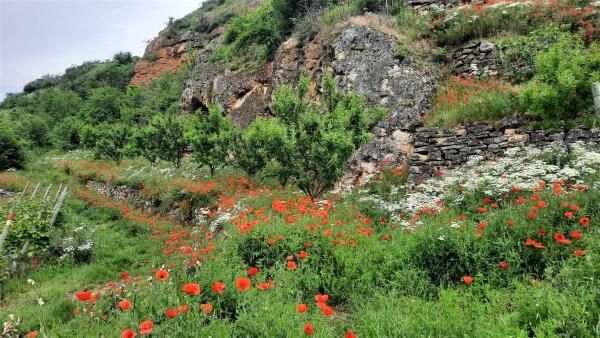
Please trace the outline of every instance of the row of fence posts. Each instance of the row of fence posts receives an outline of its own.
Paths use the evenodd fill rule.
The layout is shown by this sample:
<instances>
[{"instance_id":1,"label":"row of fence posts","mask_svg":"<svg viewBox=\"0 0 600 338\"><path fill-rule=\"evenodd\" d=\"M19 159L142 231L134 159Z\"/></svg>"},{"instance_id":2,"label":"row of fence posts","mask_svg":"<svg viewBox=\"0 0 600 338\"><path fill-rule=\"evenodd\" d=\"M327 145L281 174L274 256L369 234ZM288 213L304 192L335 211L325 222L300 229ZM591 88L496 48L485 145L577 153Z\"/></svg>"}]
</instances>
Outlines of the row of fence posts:
<instances>
[{"instance_id":1,"label":"row of fence posts","mask_svg":"<svg viewBox=\"0 0 600 338\"><path fill-rule=\"evenodd\" d=\"M27 182L23 190L16 199L13 208L10 209L8 217L2 232L0 235L0 252L2 252L3 247L9 232L11 226L14 222L16 217L18 217L17 212L20 205L23 201L25 197L32 201L35 198L41 186L41 182L36 184L30 196L26 197L31 182ZM54 195L54 206L47 226L52 227L55 223L68 194L68 188L62 184L60 184ZM53 185L49 184L46 188L43 198L43 204L41 209L37 215L38 220L44 219L47 215L47 210L52 198L51 192ZM18 263L23 256L26 255L31 240L29 237L23 244L22 248L12 262L12 269L16 270ZM31 230L35 232L35 228Z\"/></svg>"}]
</instances>

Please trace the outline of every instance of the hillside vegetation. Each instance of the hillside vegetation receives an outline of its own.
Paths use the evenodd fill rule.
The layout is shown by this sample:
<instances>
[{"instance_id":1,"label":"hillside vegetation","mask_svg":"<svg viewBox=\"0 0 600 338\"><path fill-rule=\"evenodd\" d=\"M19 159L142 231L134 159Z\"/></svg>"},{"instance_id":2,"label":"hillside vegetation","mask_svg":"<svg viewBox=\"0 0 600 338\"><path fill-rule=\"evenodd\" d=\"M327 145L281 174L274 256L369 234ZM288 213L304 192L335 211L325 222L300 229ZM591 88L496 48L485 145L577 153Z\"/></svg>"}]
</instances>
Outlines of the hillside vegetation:
<instances>
[{"instance_id":1,"label":"hillside vegetation","mask_svg":"<svg viewBox=\"0 0 600 338\"><path fill-rule=\"evenodd\" d=\"M411 128L425 125L446 128L479 122L498 124L504 117L519 117L524 127L560 130L581 125L587 133L598 132L590 86L600 80L600 3L581 0L494 1L425 5L394 0L208 0L186 17L171 20L154 41L169 48L185 41L186 60L177 72L166 72L147 85L130 85L139 58L120 52L111 59L68 68L63 75L47 76L27 84L21 93L9 94L0 105L0 214L14 219L0 248L0 319L4 324L1 337L304 337L600 337L600 153L597 145L557 141L542 150L517 145L498 158L482 153L457 170L437 169L437 177L415 182L410 175L411 142L403 164L392 164L373 140L410 138L411 129L397 127L393 122L409 115ZM347 90L355 72L343 75L330 63L308 74L278 78L286 58L353 60L351 53L377 53L356 36L370 34L376 46L387 46L385 64L355 65L371 71L376 68L429 84L432 101L423 96L395 101L383 88L405 88L407 80L392 87L386 77L375 93ZM340 183L354 155L363 149L366 157L381 157L375 176L363 186L347 187ZM457 71L461 56L486 47L495 58L495 69L466 76ZM268 92L268 108L242 128L228 109ZM238 90L230 103L197 89L196 81ZM192 99L193 114L182 114L183 96L196 89ZM343 38L348 47L333 55L330 49ZM61 209L61 188L70 191ZM353 25L370 27L362 30L343 30ZM271 70L274 80L260 77Z\"/></svg>"}]
</instances>

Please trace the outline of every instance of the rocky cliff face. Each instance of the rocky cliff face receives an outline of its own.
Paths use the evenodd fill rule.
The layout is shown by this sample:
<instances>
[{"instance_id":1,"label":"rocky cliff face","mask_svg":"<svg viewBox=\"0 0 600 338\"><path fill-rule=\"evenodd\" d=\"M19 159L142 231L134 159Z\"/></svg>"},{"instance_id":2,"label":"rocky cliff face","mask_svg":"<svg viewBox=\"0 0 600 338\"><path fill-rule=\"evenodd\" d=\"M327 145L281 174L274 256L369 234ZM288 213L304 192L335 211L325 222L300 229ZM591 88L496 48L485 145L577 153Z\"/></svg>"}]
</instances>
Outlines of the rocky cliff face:
<instances>
[{"instance_id":1,"label":"rocky cliff face","mask_svg":"<svg viewBox=\"0 0 600 338\"><path fill-rule=\"evenodd\" d=\"M402 165L412 153L412 138L410 131L421 124L421 118L430 105L436 83L435 67L425 66L425 62L415 55L400 59L396 55L398 44L397 39L384 29L370 25L368 20L363 24L350 20L348 24L321 32L303 45L294 36L282 44L270 62L255 70L231 71L225 63L210 61L211 57L220 44L223 27L215 30L209 34L189 34L176 39L157 38L147 48L145 56L158 58L153 62L144 61L139 63L132 84L146 83L157 77L161 71L176 71L189 54L185 52L188 48L194 51L193 68L185 83L180 103L181 113L190 114L199 109L206 110L213 104L220 104L237 124L244 127L251 123L256 116L269 114L270 101L273 90L283 84L295 84L302 73L309 76L318 84L323 74L332 73L340 89L357 92L366 96L370 104L383 106L391 111L389 117L374 128L375 138L356 153L350 163L350 170L342 183L349 184L360 184L377 173L382 167ZM313 94L319 90L311 87Z\"/></svg>"}]
</instances>

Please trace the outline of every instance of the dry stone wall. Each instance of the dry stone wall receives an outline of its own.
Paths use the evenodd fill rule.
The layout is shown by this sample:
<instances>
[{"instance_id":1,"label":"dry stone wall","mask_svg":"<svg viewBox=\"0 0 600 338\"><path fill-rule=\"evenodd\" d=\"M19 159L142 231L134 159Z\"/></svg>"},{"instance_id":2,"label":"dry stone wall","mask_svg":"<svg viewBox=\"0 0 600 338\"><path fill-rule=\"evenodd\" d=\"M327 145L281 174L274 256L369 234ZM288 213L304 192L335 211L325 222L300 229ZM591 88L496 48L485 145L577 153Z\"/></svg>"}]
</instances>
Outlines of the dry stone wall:
<instances>
[{"instance_id":1,"label":"dry stone wall","mask_svg":"<svg viewBox=\"0 0 600 338\"><path fill-rule=\"evenodd\" d=\"M591 129L581 128L558 132L551 132L543 130L532 130L522 127L499 130L490 125L476 124L465 127L449 130L444 130L436 128L421 127L416 129L413 136L413 152L410 158L410 177L417 180L427 178L435 175L440 171L455 168L467 162L470 156L477 155L490 159L503 155L507 149L527 145L539 147L545 147L556 141L564 141L571 143L579 141L589 144L596 145L600 144L600 128Z\"/></svg>"},{"instance_id":2,"label":"dry stone wall","mask_svg":"<svg viewBox=\"0 0 600 338\"><path fill-rule=\"evenodd\" d=\"M498 70L500 66L500 60L496 46L492 43L487 41L482 41L480 42L468 44L452 52L453 66L453 75L457 75L463 77L477 77L494 76L498 74Z\"/></svg>"}]
</instances>

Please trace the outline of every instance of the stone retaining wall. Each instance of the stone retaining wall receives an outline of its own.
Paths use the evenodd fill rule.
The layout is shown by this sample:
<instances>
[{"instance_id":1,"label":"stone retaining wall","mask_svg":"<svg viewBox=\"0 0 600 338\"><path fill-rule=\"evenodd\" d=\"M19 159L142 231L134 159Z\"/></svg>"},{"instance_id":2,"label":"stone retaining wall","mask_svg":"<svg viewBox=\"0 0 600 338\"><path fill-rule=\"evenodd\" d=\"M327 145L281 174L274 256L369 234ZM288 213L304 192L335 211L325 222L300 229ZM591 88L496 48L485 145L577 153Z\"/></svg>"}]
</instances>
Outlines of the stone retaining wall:
<instances>
[{"instance_id":1,"label":"stone retaining wall","mask_svg":"<svg viewBox=\"0 0 600 338\"><path fill-rule=\"evenodd\" d=\"M453 75L457 75L463 77L474 77L478 78L488 76L494 76L498 74L498 70L500 66L500 58L499 60L497 49L493 43L485 41L465 45L453 51L451 55L453 60L452 69Z\"/></svg>"},{"instance_id":2,"label":"stone retaining wall","mask_svg":"<svg viewBox=\"0 0 600 338\"><path fill-rule=\"evenodd\" d=\"M436 128L429 128L425 127L417 128L413 135L414 150L410 156L410 166L409 171L412 179L421 179L436 175L439 170L445 170L457 167L467 162L470 156L479 155L490 160L498 156L502 156L507 149L527 145L539 147L547 146L553 142L565 140L570 143L580 141L590 144L600 144L600 128L590 129L583 128L554 133L542 130L530 130L526 128L508 128L500 131L490 125L477 124L448 131Z\"/></svg>"}]
</instances>

